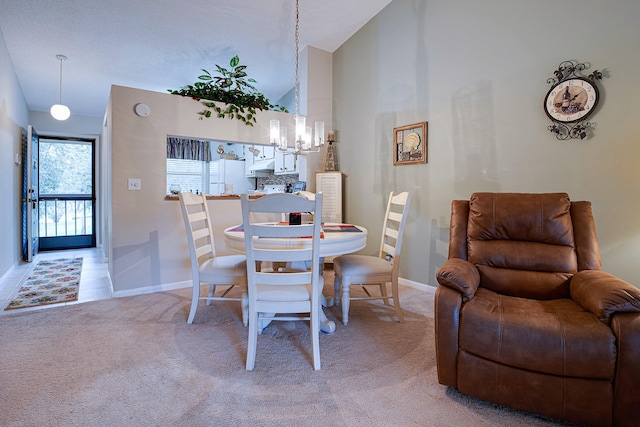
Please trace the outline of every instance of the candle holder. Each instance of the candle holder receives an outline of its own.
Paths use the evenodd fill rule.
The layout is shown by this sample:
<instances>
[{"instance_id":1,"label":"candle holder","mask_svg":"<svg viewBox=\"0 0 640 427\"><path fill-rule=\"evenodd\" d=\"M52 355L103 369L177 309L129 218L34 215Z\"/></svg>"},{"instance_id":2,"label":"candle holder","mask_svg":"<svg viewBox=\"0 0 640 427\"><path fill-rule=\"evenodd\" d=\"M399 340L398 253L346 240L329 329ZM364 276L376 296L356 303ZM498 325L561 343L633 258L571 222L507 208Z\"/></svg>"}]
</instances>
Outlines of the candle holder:
<instances>
[{"instance_id":1,"label":"candle holder","mask_svg":"<svg viewBox=\"0 0 640 427\"><path fill-rule=\"evenodd\" d=\"M335 153L334 151L333 142L335 142L335 136L334 131L329 131L327 138L328 143L327 150L325 165L325 171L336 171Z\"/></svg>"}]
</instances>

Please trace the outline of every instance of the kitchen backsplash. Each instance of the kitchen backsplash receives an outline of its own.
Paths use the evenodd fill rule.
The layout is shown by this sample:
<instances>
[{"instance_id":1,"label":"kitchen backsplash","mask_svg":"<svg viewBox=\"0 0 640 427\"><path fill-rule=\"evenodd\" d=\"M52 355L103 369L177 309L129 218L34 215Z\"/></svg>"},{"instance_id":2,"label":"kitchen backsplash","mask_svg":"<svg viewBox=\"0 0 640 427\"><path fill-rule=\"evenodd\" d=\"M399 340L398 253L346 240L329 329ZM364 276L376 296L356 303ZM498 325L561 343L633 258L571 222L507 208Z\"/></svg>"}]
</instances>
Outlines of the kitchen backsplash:
<instances>
[{"instance_id":1,"label":"kitchen backsplash","mask_svg":"<svg viewBox=\"0 0 640 427\"><path fill-rule=\"evenodd\" d=\"M263 189L265 185L282 184L281 185L291 184L291 185L299 180L298 174L278 175L270 174L269 176L257 178L257 190Z\"/></svg>"}]
</instances>

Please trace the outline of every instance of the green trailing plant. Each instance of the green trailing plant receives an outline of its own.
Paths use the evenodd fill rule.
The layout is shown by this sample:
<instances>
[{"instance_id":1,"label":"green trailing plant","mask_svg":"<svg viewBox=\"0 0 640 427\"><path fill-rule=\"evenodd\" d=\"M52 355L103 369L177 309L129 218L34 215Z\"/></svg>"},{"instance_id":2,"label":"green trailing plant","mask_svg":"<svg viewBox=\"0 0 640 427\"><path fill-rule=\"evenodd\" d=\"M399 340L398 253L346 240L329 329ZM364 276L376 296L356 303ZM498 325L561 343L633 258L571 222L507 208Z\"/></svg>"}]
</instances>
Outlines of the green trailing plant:
<instances>
[{"instance_id":1,"label":"green trailing plant","mask_svg":"<svg viewBox=\"0 0 640 427\"><path fill-rule=\"evenodd\" d=\"M262 93L258 92L253 84L258 82L252 78L248 78L246 71L247 66L240 64L239 56L235 55L230 61L230 70L215 64L218 75L212 75L209 71L202 69L204 74L199 76L198 81L191 85L185 86L177 90L169 90L169 93L184 96L188 96L201 102L206 108L200 112L200 119L213 117L236 119L243 121L246 125L251 126L256 122L256 110L268 110L288 112L286 108L272 104Z\"/></svg>"}]
</instances>

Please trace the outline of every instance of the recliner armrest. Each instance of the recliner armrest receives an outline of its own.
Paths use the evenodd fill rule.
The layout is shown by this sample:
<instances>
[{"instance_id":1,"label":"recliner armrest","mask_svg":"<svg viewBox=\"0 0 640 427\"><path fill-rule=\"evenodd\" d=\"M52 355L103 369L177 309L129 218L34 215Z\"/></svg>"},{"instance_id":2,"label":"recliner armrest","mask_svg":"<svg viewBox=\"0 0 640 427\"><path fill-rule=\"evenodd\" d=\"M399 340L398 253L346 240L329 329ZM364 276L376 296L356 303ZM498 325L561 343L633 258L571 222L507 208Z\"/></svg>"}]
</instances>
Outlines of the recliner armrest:
<instances>
[{"instance_id":1,"label":"recliner armrest","mask_svg":"<svg viewBox=\"0 0 640 427\"><path fill-rule=\"evenodd\" d=\"M609 325L611 314L618 313L640 312L640 290L627 282L608 273L598 270L583 270L574 275L570 284L570 297L585 309L596 315L598 319Z\"/></svg>"},{"instance_id":2,"label":"recliner armrest","mask_svg":"<svg viewBox=\"0 0 640 427\"><path fill-rule=\"evenodd\" d=\"M464 301L471 300L479 286L480 280L480 276L477 268L471 263L459 258L450 258L445 263L437 272L436 277L439 284L460 292Z\"/></svg>"}]
</instances>

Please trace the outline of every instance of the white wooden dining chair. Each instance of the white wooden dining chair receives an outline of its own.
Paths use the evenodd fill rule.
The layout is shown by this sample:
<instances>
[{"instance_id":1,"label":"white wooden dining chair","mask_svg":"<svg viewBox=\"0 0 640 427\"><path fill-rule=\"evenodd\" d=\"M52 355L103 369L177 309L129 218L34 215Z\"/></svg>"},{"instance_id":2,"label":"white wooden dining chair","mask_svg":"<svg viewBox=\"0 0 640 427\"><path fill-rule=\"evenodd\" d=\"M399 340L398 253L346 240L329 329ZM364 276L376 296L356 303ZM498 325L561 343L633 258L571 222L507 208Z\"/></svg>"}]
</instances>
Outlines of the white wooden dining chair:
<instances>
[{"instance_id":1,"label":"white wooden dining chair","mask_svg":"<svg viewBox=\"0 0 640 427\"><path fill-rule=\"evenodd\" d=\"M204 194L197 195L189 192L179 194L179 198L187 235L192 271L192 301L187 323L192 324L200 300L205 300L209 306L213 300L240 301L243 322L246 327L248 323L248 305L246 269L246 257L242 255L230 255L216 256L215 246L210 215ZM241 297L231 297L227 296L231 289L236 286L241 289ZM201 284L209 284L209 290L207 296L201 296ZM223 290L216 295L216 286L224 286Z\"/></svg>"},{"instance_id":2,"label":"white wooden dining chair","mask_svg":"<svg viewBox=\"0 0 640 427\"><path fill-rule=\"evenodd\" d=\"M383 224L381 243L377 256L353 254L345 255L334 258L333 263L335 275L334 286L334 298L338 306L342 302L342 316L343 324L347 326L350 305L350 301L359 300L384 300L385 304L390 305L389 300L393 299L396 314L400 322L404 322L398 291L398 277L404 229L409 209L411 196L407 191L395 195L391 191L389 198ZM354 285L360 285L365 292L366 296L355 297L350 295L350 288ZM372 294L367 287L375 286L379 288L379 294ZM391 283L391 296L389 296L387 289L387 283Z\"/></svg>"},{"instance_id":3,"label":"white wooden dining chair","mask_svg":"<svg viewBox=\"0 0 640 427\"><path fill-rule=\"evenodd\" d=\"M260 198L250 200L246 194L241 195L241 201L247 261L247 272L249 303L249 329L246 366L246 370L252 370L255 365L258 335L262 330L263 322L275 321L308 320L310 324L311 344L314 370L319 370L321 366L320 360L319 343L321 296L323 284L319 250L320 246L322 195L318 194L314 201L292 194L268 194ZM307 212L312 214L312 222L299 225L279 225L254 222L256 212L273 213ZM261 239L282 239L282 245L260 246ZM286 268L266 268L267 263L286 263Z\"/></svg>"}]
</instances>

